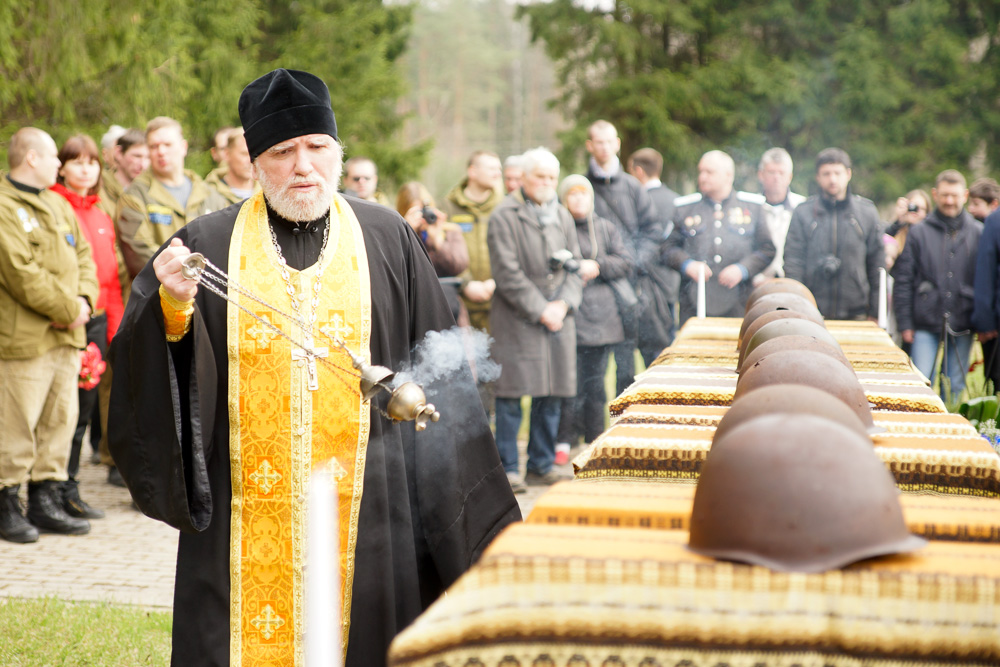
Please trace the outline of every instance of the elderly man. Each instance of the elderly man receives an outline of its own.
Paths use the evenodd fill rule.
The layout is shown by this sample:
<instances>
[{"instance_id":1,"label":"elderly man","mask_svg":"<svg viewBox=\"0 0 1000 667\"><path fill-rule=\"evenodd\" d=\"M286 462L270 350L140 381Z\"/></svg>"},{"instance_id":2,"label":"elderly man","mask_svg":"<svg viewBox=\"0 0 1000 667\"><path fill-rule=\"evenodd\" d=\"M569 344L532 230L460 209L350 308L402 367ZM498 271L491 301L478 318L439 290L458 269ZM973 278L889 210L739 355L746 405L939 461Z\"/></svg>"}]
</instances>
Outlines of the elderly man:
<instances>
[{"instance_id":1,"label":"elderly man","mask_svg":"<svg viewBox=\"0 0 1000 667\"><path fill-rule=\"evenodd\" d=\"M790 221L795 208L806 199L803 195L792 192L790 188L793 174L793 163L790 155L784 148L776 147L765 151L760 160L758 172L758 179L761 185L765 199L764 214L776 251L774 260L762 271L753 277L753 284L758 285L771 278L784 276L783 263L784 246Z\"/></svg>"},{"instance_id":2,"label":"elderly man","mask_svg":"<svg viewBox=\"0 0 1000 667\"><path fill-rule=\"evenodd\" d=\"M816 179L821 191L796 207L790 223L783 256L785 275L806 285L815 296L818 309L828 319L854 320L877 317L879 270L885 263L881 224L876 207L871 201L852 193L849 185L852 177L851 160L846 152L838 148L826 148L818 154L816 164Z\"/></svg>"},{"instance_id":3,"label":"elderly man","mask_svg":"<svg viewBox=\"0 0 1000 667\"><path fill-rule=\"evenodd\" d=\"M508 194L520 188L523 180L524 172L521 155L511 155L506 158L503 163L503 181L505 190Z\"/></svg>"},{"instance_id":4,"label":"elderly man","mask_svg":"<svg viewBox=\"0 0 1000 667\"><path fill-rule=\"evenodd\" d=\"M184 167L188 146L179 123L171 118L161 116L150 121L146 128L146 142L151 158L150 169L134 179L126 189L118 204L117 225L121 249L130 276L134 277L152 256L158 247L174 233L196 217L221 209L228 205L224 198L206 185L198 175Z\"/></svg>"},{"instance_id":5,"label":"elderly man","mask_svg":"<svg viewBox=\"0 0 1000 667\"><path fill-rule=\"evenodd\" d=\"M496 342L492 352L503 368L496 389L496 443L513 490L526 491L524 484L549 486L562 478L553 468L562 398L576 395L576 333L573 314L582 301L582 277L570 268L579 263L580 254L574 221L568 211L559 204L556 191L560 164L555 156L543 147L527 151L523 157L524 174L523 187L505 198L490 217L487 239L496 290L490 317L491 330ZM531 395L531 408L526 475L523 481L519 473L517 435L522 420L521 399L525 395Z\"/></svg>"},{"instance_id":6,"label":"elderly man","mask_svg":"<svg viewBox=\"0 0 1000 667\"><path fill-rule=\"evenodd\" d=\"M87 520L68 516L63 507L62 484L67 478L67 466L78 410L79 349L86 345L85 329L99 290L90 248L80 230L74 211L63 197L48 189L55 184L60 166L56 145L48 134L36 128L23 128L13 135L8 154L10 173L0 181L0 323L0 457L0 538L19 543L36 542L40 531L82 535L90 531ZM18 492L22 483L29 482L27 518L21 512Z\"/></svg>"},{"instance_id":7,"label":"elderly man","mask_svg":"<svg viewBox=\"0 0 1000 667\"><path fill-rule=\"evenodd\" d=\"M441 411L441 422L418 434L411 423L389 420L385 392L363 397L348 352L371 363L401 371L426 333L437 339L455 323L418 237L394 210L337 194L342 154L327 86L310 73L277 69L246 86L238 108L261 191L243 203L201 218L179 231L135 280L124 321L111 350L115 367L110 430L111 449L137 504L146 513L180 529L173 629L173 665L302 664L305 497L314 464L328 462L338 479L339 582L334 606L342 611L342 634L347 665L383 665L389 642L473 562L498 531L520 517L460 346L454 372L424 386ZM185 276L183 263L196 251L227 273L231 305Z\"/></svg>"},{"instance_id":8,"label":"elderly man","mask_svg":"<svg viewBox=\"0 0 1000 667\"><path fill-rule=\"evenodd\" d=\"M773 260L775 252L769 229L763 218L764 196L734 190L735 163L727 153L715 150L704 154L698 164L698 192L675 200L674 228L662 246L663 262L681 272L682 280L679 303L681 323L697 313L697 286L700 274L704 276L706 316L742 317L751 288L751 279Z\"/></svg>"}]
</instances>

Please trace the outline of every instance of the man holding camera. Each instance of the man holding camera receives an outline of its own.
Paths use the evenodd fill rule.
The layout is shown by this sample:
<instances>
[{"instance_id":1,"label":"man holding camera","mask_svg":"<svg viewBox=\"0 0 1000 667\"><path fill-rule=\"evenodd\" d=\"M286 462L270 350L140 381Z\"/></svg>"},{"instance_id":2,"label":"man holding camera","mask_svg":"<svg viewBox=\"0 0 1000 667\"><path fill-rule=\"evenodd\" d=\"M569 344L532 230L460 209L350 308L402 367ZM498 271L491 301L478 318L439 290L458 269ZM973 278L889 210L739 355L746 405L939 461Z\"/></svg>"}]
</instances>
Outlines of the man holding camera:
<instances>
[{"instance_id":1,"label":"man holding camera","mask_svg":"<svg viewBox=\"0 0 1000 667\"><path fill-rule=\"evenodd\" d=\"M562 400L576 395L576 334L574 313L582 302L583 280L578 271L581 257L574 219L558 200L559 161L550 151L541 147L527 151L523 156L524 178L521 188L508 195L493 212L489 220L487 243L496 290L490 315L491 332L494 338L493 357L503 367L496 388L496 444L512 488L516 493L526 491L525 485L551 485L563 478L553 467ZM521 479L517 439L522 420L521 397L532 396L525 477Z\"/></svg>"},{"instance_id":2,"label":"man holding camera","mask_svg":"<svg viewBox=\"0 0 1000 667\"><path fill-rule=\"evenodd\" d=\"M722 151L714 150L704 154L698 164L698 192L675 200L674 225L661 250L664 263L680 272L682 277L679 302L681 322L696 314L699 274L704 274L707 316L742 317L747 299L752 288L751 278L768 266L775 256L775 249L768 226L763 218L764 196L734 190L735 166L732 158Z\"/></svg>"},{"instance_id":3,"label":"man holding camera","mask_svg":"<svg viewBox=\"0 0 1000 667\"><path fill-rule=\"evenodd\" d=\"M816 178L821 193L810 197L795 209L790 223L784 251L784 276L803 282L812 292L821 313L827 319L850 320L875 319L877 315L879 270L884 267L884 252L877 209L871 201L852 193L849 187L852 174L850 156L840 148L826 148L817 155Z\"/></svg>"}]
</instances>

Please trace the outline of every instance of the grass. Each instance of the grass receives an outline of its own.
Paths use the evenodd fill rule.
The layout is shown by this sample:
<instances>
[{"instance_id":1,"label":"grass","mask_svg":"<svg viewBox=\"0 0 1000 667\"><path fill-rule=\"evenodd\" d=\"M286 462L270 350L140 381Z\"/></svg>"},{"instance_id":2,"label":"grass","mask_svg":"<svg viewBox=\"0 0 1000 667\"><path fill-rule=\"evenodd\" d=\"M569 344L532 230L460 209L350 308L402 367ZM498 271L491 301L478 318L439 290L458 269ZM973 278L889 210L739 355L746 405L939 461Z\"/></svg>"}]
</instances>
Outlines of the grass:
<instances>
[{"instance_id":1,"label":"grass","mask_svg":"<svg viewBox=\"0 0 1000 667\"><path fill-rule=\"evenodd\" d=\"M162 666L169 665L171 648L170 643L171 616L169 612L154 612L132 606L103 603L74 603L51 598L29 599L9 598L0 600L0 665L7 667L33 667L86 666L103 667Z\"/></svg>"}]
</instances>

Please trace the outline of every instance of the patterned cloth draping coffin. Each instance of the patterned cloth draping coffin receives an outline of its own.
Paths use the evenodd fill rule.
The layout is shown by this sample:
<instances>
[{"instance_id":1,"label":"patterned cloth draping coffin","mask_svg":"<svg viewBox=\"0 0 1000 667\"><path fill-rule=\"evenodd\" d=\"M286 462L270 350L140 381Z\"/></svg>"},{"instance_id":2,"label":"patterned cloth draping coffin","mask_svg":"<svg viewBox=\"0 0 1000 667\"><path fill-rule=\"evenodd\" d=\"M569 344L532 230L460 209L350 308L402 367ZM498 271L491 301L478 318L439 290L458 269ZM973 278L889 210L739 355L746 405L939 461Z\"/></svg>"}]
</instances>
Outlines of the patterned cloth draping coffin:
<instances>
[{"instance_id":1,"label":"patterned cloth draping coffin","mask_svg":"<svg viewBox=\"0 0 1000 667\"><path fill-rule=\"evenodd\" d=\"M690 318L675 335L674 344L692 341L732 341L735 346L743 322L742 318ZM891 337L873 322L861 321L825 320L824 324L827 329L841 345L857 344L871 347L894 346Z\"/></svg>"},{"instance_id":2,"label":"patterned cloth draping coffin","mask_svg":"<svg viewBox=\"0 0 1000 667\"><path fill-rule=\"evenodd\" d=\"M695 487L689 484L664 483L654 484L597 480L578 481L558 483L537 500L525 522L535 524L688 530ZM900 499L906 522L911 532L929 539L1000 543L1000 498L940 496L902 492Z\"/></svg>"},{"instance_id":3,"label":"patterned cloth draping coffin","mask_svg":"<svg viewBox=\"0 0 1000 667\"><path fill-rule=\"evenodd\" d=\"M653 366L717 366L735 369L738 358L737 342L742 320L737 318L706 318L702 320L692 318L687 321L677 334L672 345L664 350L654 362ZM912 373L916 371L908 356L894 344L889 336L874 323L830 320L825 322L826 328L840 344L845 354L856 370Z\"/></svg>"},{"instance_id":4,"label":"patterned cloth draping coffin","mask_svg":"<svg viewBox=\"0 0 1000 667\"><path fill-rule=\"evenodd\" d=\"M695 482L711 447L714 426L683 425L648 423L644 424L615 423L572 461L578 479L669 480ZM901 490L990 497L1000 497L1000 458L987 441L977 435L895 434L890 432L873 436L874 451L890 470Z\"/></svg>"},{"instance_id":5,"label":"patterned cloth draping coffin","mask_svg":"<svg viewBox=\"0 0 1000 667\"><path fill-rule=\"evenodd\" d=\"M726 341L724 347L719 345L708 345L703 341L697 341L702 344L683 344L665 348L654 362L652 367L689 366L700 364L736 368L739 356L738 351L733 343ZM852 345L846 345L841 348L854 368L859 371L872 371L910 373L916 371L908 356L899 348L874 348Z\"/></svg>"},{"instance_id":6,"label":"patterned cloth draping coffin","mask_svg":"<svg viewBox=\"0 0 1000 667\"><path fill-rule=\"evenodd\" d=\"M611 417L617 417L630 405L711 405L728 406L732 402L736 387L737 374L724 368L710 367L703 368L663 366L653 366L640 374L632 385L609 403ZM858 372L858 376L872 409L915 412L946 412L945 405L939 396L916 373L874 373Z\"/></svg>"},{"instance_id":7,"label":"patterned cloth draping coffin","mask_svg":"<svg viewBox=\"0 0 1000 667\"><path fill-rule=\"evenodd\" d=\"M978 431L961 415L950 413L928 413L873 411L873 418L876 425L885 428L891 434L913 434L978 436ZM613 424L672 424L679 425L716 427L728 408L723 406L699 406L653 405L634 404L625 409L620 416L613 420Z\"/></svg>"},{"instance_id":8,"label":"patterned cloth draping coffin","mask_svg":"<svg viewBox=\"0 0 1000 667\"><path fill-rule=\"evenodd\" d=\"M397 667L738 667L896 667L974 665L981 667L1000 663L1000 550L995 545L937 541L912 554L878 558L824 574L778 573L762 567L715 561L687 551L685 531L519 524L509 527L489 548L479 563L392 643L389 663Z\"/></svg>"}]
</instances>

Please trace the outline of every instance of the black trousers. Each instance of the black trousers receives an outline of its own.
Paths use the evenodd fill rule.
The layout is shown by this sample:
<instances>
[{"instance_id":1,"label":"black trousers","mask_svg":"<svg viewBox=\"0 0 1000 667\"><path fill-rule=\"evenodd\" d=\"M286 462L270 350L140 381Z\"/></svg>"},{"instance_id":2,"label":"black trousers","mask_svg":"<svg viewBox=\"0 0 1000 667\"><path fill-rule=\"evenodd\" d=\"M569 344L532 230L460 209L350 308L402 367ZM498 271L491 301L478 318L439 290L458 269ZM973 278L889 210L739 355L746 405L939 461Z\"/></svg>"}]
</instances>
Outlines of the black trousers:
<instances>
[{"instance_id":1,"label":"black trousers","mask_svg":"<svg viewBox=\"0 0 1000 667\"><path fill-rule=\"evenodd\" d=\"M602 346L577 346L577 396L563 399L557 442L574 444L582 434L584 443L590 443L604 431L607 402L605 387L605 376L612 345Z\"/></svg>"},{"instance_id":2,"label":"black trousers","mask_svg":"<svg viewBox=\"0 0 1000 667\"><path fill-rule=\"evenodd\" d=\"M101 437L100 429L99 394L98 387L89 390L79 389L79 405L80 409L78 421L71 445L70 455L67 470L69 479L75 479L79 471L82 443L83 438L88 426L92 425L91 442L96 443ZM101 351L102 358L106 358L108 349L107 338L107 321L105 313L91 319L86 325L87 343L94 342Z\"/></svg>"},{"instance_id":3,"label":"black trousers","mask_svg":"<svg viewBox=\"0 0 1000 667\"><path fill-rule=\"evenodd\" d=\"M993 384L993 393L1000 393L1000 348L1000 339L995 338L981 343L984 361L984 376L986 380L991 380Z\"/></svg>"}]
</instances>

